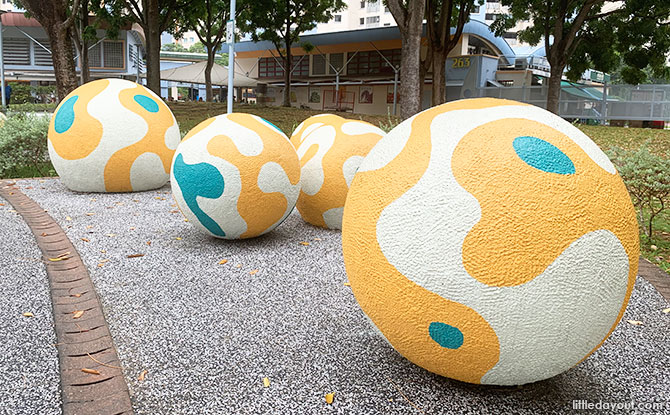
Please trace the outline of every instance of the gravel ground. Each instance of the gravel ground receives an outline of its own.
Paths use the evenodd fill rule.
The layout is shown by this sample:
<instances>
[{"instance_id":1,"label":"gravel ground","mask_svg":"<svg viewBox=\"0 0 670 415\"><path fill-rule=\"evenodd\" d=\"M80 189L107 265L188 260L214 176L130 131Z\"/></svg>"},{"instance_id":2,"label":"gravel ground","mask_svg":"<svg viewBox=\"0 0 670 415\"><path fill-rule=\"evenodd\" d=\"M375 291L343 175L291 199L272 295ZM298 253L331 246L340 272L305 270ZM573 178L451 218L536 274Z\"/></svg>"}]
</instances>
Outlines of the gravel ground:
<instances>
[{"instance_id":1,"label":"gravel ground","mask_svg":"<svg viewBox=\"0 0 670 415\"><path fill-rule=\"evenodd\" d=\"M0 198L0 246L2 250L0 257L0 332L0 414L61 414L60 384L56 338L53 326L51 301L46 272L41 260L41 253L27 225L4 199ZM24 317L22 313L32 313L35 317Z\"/></svg>"},{"instance_id":2,"label":"gravel ground","mask_svg":"<svg viewBox=\"0 0 670 415\"><path fill-rule=\"evenodd\" d=\"M430 374L403 359L372 329L347 286L341 253L339 232L322 230L303 223L295 211L279 228L262 238L235 242L215 240L200 234L178 213L168 187L155 191L131 194L73 194L55 180L18 182L20 186L64 227L91 272L123 365L137 414L271 413L284 414L531 413L572 413L573 400L644 404L657 401L669 406L648 412L670 412L670 315L660 311L670 305L645 281L639 279L623 322L601 349L577 367L552 379L516 388L483 387L465 384ZM335 404L327 406L323 395L335 391ZM642 320L645 325L633 326L625 320ZM268 377L272 385L263 387L263 378ZM145 256L127 259L133 253ZM137 377L146 370L144 381Z\"/></svg>"}]
</instances>

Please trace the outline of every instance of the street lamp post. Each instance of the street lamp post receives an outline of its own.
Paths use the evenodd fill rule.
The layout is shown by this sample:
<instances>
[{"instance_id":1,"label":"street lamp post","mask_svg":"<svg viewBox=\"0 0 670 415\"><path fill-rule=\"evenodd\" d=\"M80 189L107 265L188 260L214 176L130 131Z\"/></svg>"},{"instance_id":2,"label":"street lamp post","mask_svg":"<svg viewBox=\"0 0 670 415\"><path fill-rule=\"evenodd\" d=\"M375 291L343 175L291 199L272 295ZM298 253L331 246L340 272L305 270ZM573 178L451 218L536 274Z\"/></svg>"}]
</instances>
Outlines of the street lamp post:
<instances>
[{"instance_id":1,"label":"street lamp post","mask_svg":"<svg viewBox=\"0 0 670 415\"><path fill-rule=\"evenodd\" d=\"M231 0L230 7L230 19L227 23L227 40L229 45L228 64L228 84L227 107L227 112L228 114L232 113L233 107L234 69L234 30L236 2L235 0Z\"/></svg>"},{"instance_id":2,"label":"street lamp post","mask_svg":"<svg viewBox=\"0 0 670 415\"><path fill-rule=\"evenodd\" d=\"M2 34L3 29L2 22L2 16L7 12L1 9L0 14L0 80L1 96L1 100L2 108L6 108L7 103L6 99L5 82L4 59L3 49Z\"/></svg>"}]
</instances>

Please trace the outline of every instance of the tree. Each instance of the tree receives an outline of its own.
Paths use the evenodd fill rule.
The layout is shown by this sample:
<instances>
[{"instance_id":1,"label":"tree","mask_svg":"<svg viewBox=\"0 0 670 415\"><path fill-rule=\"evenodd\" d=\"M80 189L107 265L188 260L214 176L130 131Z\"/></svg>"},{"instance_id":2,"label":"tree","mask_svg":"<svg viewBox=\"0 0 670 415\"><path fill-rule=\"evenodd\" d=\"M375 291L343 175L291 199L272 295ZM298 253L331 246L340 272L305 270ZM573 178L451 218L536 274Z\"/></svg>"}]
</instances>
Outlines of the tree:
<instances>
[{"instance_id":1,"label":"tree","mask_svg":"<svg viewBox=\"0 0 670 415\"><path fill-rule=\"evenodd\" d=\"M74 22L80 6L79 0L74 0L71 6L67 0L20 0L20 4L29 14L37 20L47 33L51 49L58 96L60 101L78 86L74 57L72 49L72 43L74 35Z\"/></svg>"},{"instance_id":2,"label":"tree","mask_svg":"<svg viewBox=\"0 0 670 415\"><path fill-rule=\"evenodd\" d=\"M420 76L421 56L421 39L423 28L422 23L426 6L425 0L387 0L387 4L398 26L401 36L401 61L399 94L402 98L400 102L401 118L406 119L417 113L421 110L421 92L424 81Z\"/></svg>"},{"instance_id":3,"label":"tree","mask_svg":"<svg viewBox=\"0 0 670 415\"><path fill-rule=\"evenodd\" d=\"M446 102L446 91L445 62L449 53L459 42L465 25L469 20L469 16L477 0L426 0L426 8L425 12L428 44L427 56L423 63L421 80L425 79L425 73L432 66L432 106L438 105ZM455 34L451 36L451 27L455 27Z\"/></svg>"},{"instance_id":4,"label":"tree","mask_svg":"<svg viewBox=\"0 0 670 415\"><path fill-rule=\"evenodd\" d=\"M185 16L183 24L187 27L195 32L200 42L193 44L189 50L191 52L203 52L207 54L207 63L205 69L206 100L211 103L213 96L211 76L211 72L216 59L216 53L220 48L223 42L226 28L226 22L229 18L230 0L202 0L194 6L193 10ZM236 15L245 14L246 4L238 1Z\"/></svg>"},{"instance_id":5,"label":"tree","mask_svg":"<svg viewBox=\"0 0 670 415\"><path fill-rule=\"evenodd\" d=\"M181 52L188 52L189 50L183 46L179 44L175 43L171 43L169 44L164 44L160 47L162 51Z\"/></svg>"},{"instance_id":6,"label":"tree","mask_svg":"<svg viewBox=\"0 0 670 415\"><path fill-rule=\"evenodd\" d=\"M161 33L166 31L177 33L180 29L175 23L180 13L188 12L192 6L191 2L187 0L97 0L93 9L98 17L105 20L114 28L118 28L129 21L137 23L142 29L145 36L147 87L160 96L160 65Z\"/></svg>"},{"instance_id":7,"label":"tree","mask_svg":"<svg viewBox=\"0 0 670 415\"><path fill-rule=\"evenodd\" d=\"M502 5L509 7L509 14L498 16L492 27L497 35L501 35L519 21L528 21L532 24L518 33L522 41L535 45L544 40L546 57L550 65L546 109L558 114L561 80L566 67L570 68L568 75L573 79L578 78L589 67L605 71L614 70L621 57L626 65L629 79L634 80L634 75L641 76L645 67L651 67L659 73L666 66L665 57L670 49L670 32L668 28L670 13L670 4L665 0L628 0L619 3L601 0L502 0Z\"/></svg>"},{"instance_id":8,"label":"tree","mask_svg":"<svg viewBox=\"0 0 670 415\"><path fill-rule=\"evenodd\" d=\"M324 23L330 20L334 12L340 11L346 6L342 0L255 0L250 2L247 10L241 16L239 26L242 31L250 34L254 41L264 40L271 41L283 62L284 78L283 106L290 106L291 72L293 68L292 53L291 49L294 44L298 43L300 34L316 27L316 23Z\"/></svg>"},{"instance_id":9,"label":"tree","mask_svg":"<svg viewBox=\"0 0 670 415\"><path fill-rule=\"evenodd\" d=\"M89 0L83 0L81 3L80 10L76 19L75 19L74 42L79 58L81 85L90 81L90 68L88 55L89 43L97 40L96 26L91 25L89 21Z\"/></svg>"}]
</instances>

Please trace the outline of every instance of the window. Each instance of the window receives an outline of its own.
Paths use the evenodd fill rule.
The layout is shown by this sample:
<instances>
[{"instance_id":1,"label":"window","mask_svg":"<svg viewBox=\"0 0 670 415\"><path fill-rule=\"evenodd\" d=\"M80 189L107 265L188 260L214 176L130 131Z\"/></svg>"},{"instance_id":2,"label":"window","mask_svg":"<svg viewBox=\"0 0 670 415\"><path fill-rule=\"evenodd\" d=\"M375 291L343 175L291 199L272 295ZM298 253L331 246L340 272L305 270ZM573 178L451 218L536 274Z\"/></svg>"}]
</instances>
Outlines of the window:
<instances>
[{"instance_id":1,"label":"window","mask_svg":"<svg viewBox=\"0 0 670 415\"><path fill-rule=\"evenodd\" d=\"M320 55L312 55L312 75L325 75L326 73L326 60L324 56Z\"/></svg>"},{"instance_id":2,"label":"window","mask_svg":"<svg viewBox=\"0 0 670 415\"><path fill-rule=\"evenodd\" d=\"M292 60L293 64L293 68L292 77L309 77L309 56L307 55L302 56L294 56Z\"/></svg>"},{"instance_id":3,"label":"window","mask_svg":"<svg viewBox=\"0 0 670 415\"><path fill-rule=\"evenodd\" d=\"M334 17L334 21L337 22L341 22L341 20L342 16L340 15L335 15Z\"/></svg>"},{"instance_id":4,"label":"window","mask_svg":"<svg viewBox=\"0 0 670 415\"><path fill-rule=\"evenodd\" d=\"M281 59L279 58L275 59L274 57L265 57L260 59L259 64L259 78L280 78L284 76L284 72L281 63L280 65Z\"/></svg>"},{"instance_id":5,"label":"window","mask_svg":"<svg viewBox=\"0 0 670 415\"><path fill-rule=\"evenodd\" d=\"M485 20L490 21L495 20L496 18L496 14L492 13L486 13L485 16Z\"/></svg>"},{"instance_id":6,"label":"window","mask_svg":"<svg viewBox=\"0 0 670 415\"><path fill-rule=\"evenodd\" d=\"M360 3L360 7L361 9L365 8L366 4L366 1L361 1Z\"/></svg>"},{"instance_id":7,"label":"window","mask_svg":"<svg viewBox=\"0 0 670 415\"><path fill-rule=\"evenodd\" d=\"M393 67L375 50L360 52L353 56L347 66L347 74L352 75L392 74L394 73ZM394 66L399 66L400 62L401 53L400 49L381 50L382 55Z\"/></svg>"},{"instance_id":8,"label":"window","mask_svg":"<svg viewBox=\"0 0 670 415\"><path fill-rule=\"evenodd\" d=\"M360 18L359 21L360 25L364 25L365 21L365 20L364 18Z\"/></svg>"},{"instance_id":9,"label":"window","mask_svg":"<svg viewBox=\"0 0 670 415\"><path fill-rule=\"evenodd\" d=\"M378 12L379 10L379 2L378 0L376 1L368 1L367 4L367 12Z\"/></svg>"},{"instance_id":10,"label":"window","mask_svg":"<svg viewBox=\"0 0 670 415\"><path fill-rule=\"evenodd\" d=\"M3 48L2 50L5 64L10 65L30 65L30 41L26 38L8 38L3 40Z\"/></svg>"},{"instance_id":11,"label":"window","mask_svg":"<svg viewBox=\"0 0 670 415\"><path fill-rule=\"evenodd\" d=\"M366 27L378 27L380 22L380 16L372 16L366 18Z\"/></svg>"},{"instance_id":12,"label":"window","mask_svg":"<svg viewBox=\"0 0 670 415\"><path fill-rule=\"evenodd\" d=\"M33 44L33 54L34 60L33 64L39 66L53 66L52 56L49 50L49 41L46 39L38 39L39 43L45 47L43 47L37 44Z\"/></svg>"},{"instance_id":13,"label":"window","mask_svg":"<svg viewBox=\"0 0 670 415\"><path fill-rule=\"evenodd\" d=\"M121 69L125 67L124 56L124 43L120 41L109 41L105 40L103 43L104 68L108 68Z\"/></svg>"},{"instance_id":14,"label":"window","mask_svg":"<svg viewBox=\"0 0 670 415\"><path fill-rule=\"evenodd\" d=\"M89 66L95 68L102 67L102 62L101 43L97 43L89 48L88 52Z\"/></svg>"},{"instance_id":15,"label":"window","mask_svg":"<svg viewBox=\"0 0 670 415\"><path fill-rule=\"evenodd\" d=\"M344 53L336 53L332 54L329 54L329 73L333 75L335 75L337 71L341 69L343 67L344 59Z\"/></svg>"},{"instance_id":16,"label":"window","mask_svg":"<svg viewBox=\"0 0 670 415\"><path fill-rule=\"evenodd\" d=\"M474 6L473 10L472 10L471 14L479 14L480 10L480 6Z\"/></svg>"},{"instance_id":17,"label":"window","mask_svg":"<svg viewBox=\"0 0 670 415\"><path fill-rule=\"evenodd\" d=\"M506 32L503 34L503 38L508 39L516 39L517 37L517 33L515 32Z\"/></svg>"}]
</instances>

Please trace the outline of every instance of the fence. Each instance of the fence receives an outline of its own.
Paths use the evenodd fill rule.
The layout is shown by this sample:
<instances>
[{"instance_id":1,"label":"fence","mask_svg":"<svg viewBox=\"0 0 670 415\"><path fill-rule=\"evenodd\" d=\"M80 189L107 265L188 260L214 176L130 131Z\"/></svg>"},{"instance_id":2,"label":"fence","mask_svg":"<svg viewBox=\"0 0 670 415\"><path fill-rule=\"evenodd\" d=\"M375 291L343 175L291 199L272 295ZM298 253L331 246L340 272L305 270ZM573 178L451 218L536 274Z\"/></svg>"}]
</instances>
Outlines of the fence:
<instances>
[{"instance_id":1,"label":"fence","mask_svg":"<svg viewBox=\"0 0 670 415\"><path fill-rule=\"evenodd\" d=\"M614 85L582 85L564 81L561 89L559 105L559 115L564 118L586 120L597 120L603 123L612 120L664 121L670 121L670 85L657 85L653 84L637 85L618 84ZM542 107L546 107L547 85L526 87L486 87L477 89L480 97L491 97L509 99L523 102Z\"/></svg>"}]
</instances>

